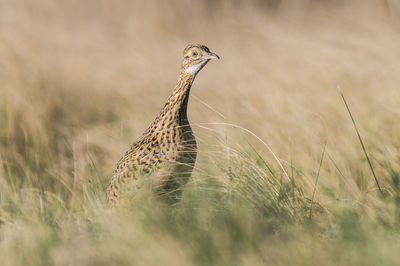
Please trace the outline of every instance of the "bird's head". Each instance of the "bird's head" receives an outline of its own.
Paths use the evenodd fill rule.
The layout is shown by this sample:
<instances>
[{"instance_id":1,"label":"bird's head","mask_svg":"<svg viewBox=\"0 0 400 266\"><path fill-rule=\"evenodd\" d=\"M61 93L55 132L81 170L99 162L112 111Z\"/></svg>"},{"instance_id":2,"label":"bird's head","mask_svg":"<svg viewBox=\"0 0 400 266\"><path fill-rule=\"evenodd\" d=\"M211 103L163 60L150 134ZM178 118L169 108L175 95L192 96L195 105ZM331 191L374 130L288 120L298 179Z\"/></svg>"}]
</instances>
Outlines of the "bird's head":
<instances>
[{"instance_id":1,"label":"bird's head","mask_svg":"<svg viewBox=\"0 0 400 266\"><path fill-rule=\"evenodd\" d=\"M184 49L183 54L183 61L182 66L184 71L191 74L195 75L212 59L219 59L220 57L214 53L212 53L209 49L209 48L204 45L197 44L193 45L194 44L190 45L189 45Z\"/></svg>"}]
</instances>

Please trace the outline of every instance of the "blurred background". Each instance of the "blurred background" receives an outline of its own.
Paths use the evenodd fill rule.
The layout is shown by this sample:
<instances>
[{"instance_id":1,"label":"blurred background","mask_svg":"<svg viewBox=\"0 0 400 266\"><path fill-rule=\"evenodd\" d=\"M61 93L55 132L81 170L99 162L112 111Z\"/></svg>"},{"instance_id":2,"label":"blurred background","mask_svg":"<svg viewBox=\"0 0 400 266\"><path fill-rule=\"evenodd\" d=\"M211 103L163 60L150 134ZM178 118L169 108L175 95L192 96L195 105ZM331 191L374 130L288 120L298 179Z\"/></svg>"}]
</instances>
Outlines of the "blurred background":
<instances>
[{"instance_id":1,"label":"blurred background","mask_svg":"<svg viewBox=\"0 0 400 266\"><path fill-rule=\"evenodd\" d=\"M367 142L374 146L381 145L380 156L399 156L398 120L400 112L398 48L399 38L399 4L395 1L286 0L244 1L73 1L14 1L0 0L0 119L1 123L0 144L3 167L9 167L22 179L28 170L33 179L49 181L42 175L63 175L64 184L72 184L71 174L83 177L87 164L87 150L93 151L93 160L99 164L106 181L120 155L147 127L157 114L175 85L179 74L183 47L191 43L202 43L221 56L222 60L211 62L198 77L194 85L189 105L189 117L200 142L199 150L207 150L218 136L224 141L246 145L241 139L227 137L230 126L209 124L231 123L248 129L268 143L276 154L287 162L296 157L304 168L310 171L321 152L323 142L328 141L328 151L351 172L350 160L358 160L360 155L359 145L338 92L339 85L350 102Z\"/></svg>"},{"instance_id":2,"label":"blurred background","mask_svg":"<svg viewBox=\"0 0 400 266\"><path fill-rule=\"evenodd\" d=\"M318 184L335 194L335 198L344 198L365 204L367 213L384 221L390 215L381 208L383 203L376 196L376 187L350 119L339 93L340 87L350 106L383 187L394 196L391 175L400 169L400 67L398 59L400 55L400 3L395 0L257 0L248 1L228 0L181 1L79 0L61 1L43 0L0 0L0 156L3 190L10 188L15 195L21 195L26 187L54 193L70 208L80 208L86 185L97 184L100 201L105 200L102 193L120 156L147 127L157 114L175 85L179 75L182 52L185 46L192 43L205 44L222 59L210 62L197 77L191 92L188 114L199 145L199 155L193 179L197 180L210 169L228 167L230 150L255 151L272 164L277 163L266 144L279 159L286 171L299 178L305 193L313 194L316 172L320 172ZM324 196L323 189L316 189L315 198L324 206L330 206L332 199ZM12 220L12 212L3 211L3 220ZM319 171L318 167L323 151L326 155Z\"/></svg>"},{"instance_id":3,"label":"blurred background","mask_svg":"<svg viewBox=\"0 0 400 266\"><path fill-rule=\"evenodd\" d=\"M399 54L399 4L395 1L286 0L244 1L73 1L14 1L0 0L0 119L2 128L0 135L2 162L21 174L28 162L33 175L42 170L58 172L72 167L71 150L75 148L76 163L82 163L87 149L93 149L95 158L109 175L121 153L142 133L157 114L175 85L179 74L182 50L189 43L202 43L221 56L222 60L210 63L198 77L194 85L189 105L189 117L199 138L210 134L209 130L198 127L203 124L227 122L247 128L270 144L275 152L288 162L291 153L297 154L304 165L311 163L314 154L319 156L321 145L327 138L341 161L342 156L359 156L358 144L338 92L338 85L343 89L357 117L366 139L389 146L398 145L399 89L400 70L397 58ZM216 126L224 139L227 126ZM200 144L200 149L207 147L208 141ZM71 181L67 174L65 182Z\"/></svg>"}]
</instances>

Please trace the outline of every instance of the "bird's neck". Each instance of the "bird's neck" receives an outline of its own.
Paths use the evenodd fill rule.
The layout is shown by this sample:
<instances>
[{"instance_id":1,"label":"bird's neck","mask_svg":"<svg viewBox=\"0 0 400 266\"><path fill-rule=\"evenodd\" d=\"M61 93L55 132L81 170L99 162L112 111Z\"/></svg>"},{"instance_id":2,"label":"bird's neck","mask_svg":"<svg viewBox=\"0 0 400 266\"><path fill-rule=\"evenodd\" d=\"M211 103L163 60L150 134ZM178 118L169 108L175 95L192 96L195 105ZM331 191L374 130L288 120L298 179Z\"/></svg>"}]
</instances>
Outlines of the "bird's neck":
<instances>
[{"instance_id":1,"label":"bird's neck","mask_svg":"<svg viewBox=\"0 0 400 266\"><path fill-rule=\"evenodd\" d=\"M195 74L184 71L182 71L179 78L178 82L168 100L167 107L173 116L181 120L187 120L187 108L190 91L192 85L195 78Z\"/></svg>"},{"instance_id":2,"label":"bird's neck","mask_svg":"<svg viewBox=\"0 0 400 266\"><path fill-rule=\"evenodd\" d=\"M193 82L196 75L192 73L183 70L180 75L178 82L174 89L172 93L168 98L167 101L158 116L149 127L148 131L153 132L161 130L162 127L176 127L176 123L182 126L184 125L188 125L187 112L187 107L190 90Z\"/></svg>"}]
</instances>

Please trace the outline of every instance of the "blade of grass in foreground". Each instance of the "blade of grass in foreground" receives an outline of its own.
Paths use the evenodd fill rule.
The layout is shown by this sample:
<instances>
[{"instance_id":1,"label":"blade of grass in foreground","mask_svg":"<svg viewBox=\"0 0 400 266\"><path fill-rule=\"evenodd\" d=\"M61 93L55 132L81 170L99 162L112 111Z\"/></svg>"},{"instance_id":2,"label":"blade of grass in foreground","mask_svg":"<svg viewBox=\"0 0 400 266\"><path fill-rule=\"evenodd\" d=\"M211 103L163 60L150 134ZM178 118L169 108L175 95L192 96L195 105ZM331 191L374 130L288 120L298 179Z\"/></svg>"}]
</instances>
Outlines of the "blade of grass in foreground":
<instances>
[{"instance_id":1,"label":"blade of grass in foreground","mask_svg":"<svg viewBox=\"0 0 400 266\"><path fill-rule=\"evenodd\" d=\"M355 129L360 143L362 147L364 153L367 160L372 173L375 180L377 186L381 194L383 195L381 188L375 173L371 163L365 147L356 124L349 107L347 103L343 93L339 87L340 92L341 96L349 114Z\"/></svg>"},{"instance_id":2,"label":"blade of grass in foreground","mask_svg":"<svg viewBox=\"0 0 400 266\"><path fill-rule=\"evenodd\" d=\"M309 219L313 218L312 217L312 209L315 196L317 186L320 173L321 168L323 161L326 149L327 141L326 141L324 145L323 151L321 157L319 164L318 170L315 182L312 196L311 200L310 209Z\"/></svg>"}]
</instances>

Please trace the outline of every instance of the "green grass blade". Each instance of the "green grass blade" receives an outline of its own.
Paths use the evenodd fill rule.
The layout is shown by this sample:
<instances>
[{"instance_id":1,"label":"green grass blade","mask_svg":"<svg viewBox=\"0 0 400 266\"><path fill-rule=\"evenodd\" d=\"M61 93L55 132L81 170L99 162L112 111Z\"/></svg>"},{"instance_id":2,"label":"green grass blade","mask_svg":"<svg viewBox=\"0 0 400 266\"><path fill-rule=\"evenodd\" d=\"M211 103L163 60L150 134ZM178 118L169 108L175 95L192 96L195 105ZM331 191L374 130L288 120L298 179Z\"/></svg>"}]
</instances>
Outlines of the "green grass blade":
<instances>
[{"instance_id":1,"label":"green grass blade","mask_svg":"<svg viewBox=\"0 0 400 266\"><path fill-rule=\"evenodd\" d=\"M358 138L363 150L365 156L367 160L372 173L375 180L377 186L381 194L383 194L383 191L382 191L379 183L372 165L370 161L369 157L366 150L365 146L361 137L358 129L352 114L346 100L342 91L340 91L341 96L344 103L346 107L351 119L357 134Z\"/></svg>"},{"instance_id":2,"label":"green grass blade","mask_svg":"<svg viewBox=\"0 0 400 266\"><path fill-rule=\"evenodd\" d=\"M323 150L319 164L319 166L315 182L312 196L311 200L310 209L309 219L313 218L312 217L312 209L315 196L317 186L319 178L320 172L322 165L326 149L327 141L326 143L325 141Z\"/></svg>"}]
</instances>

